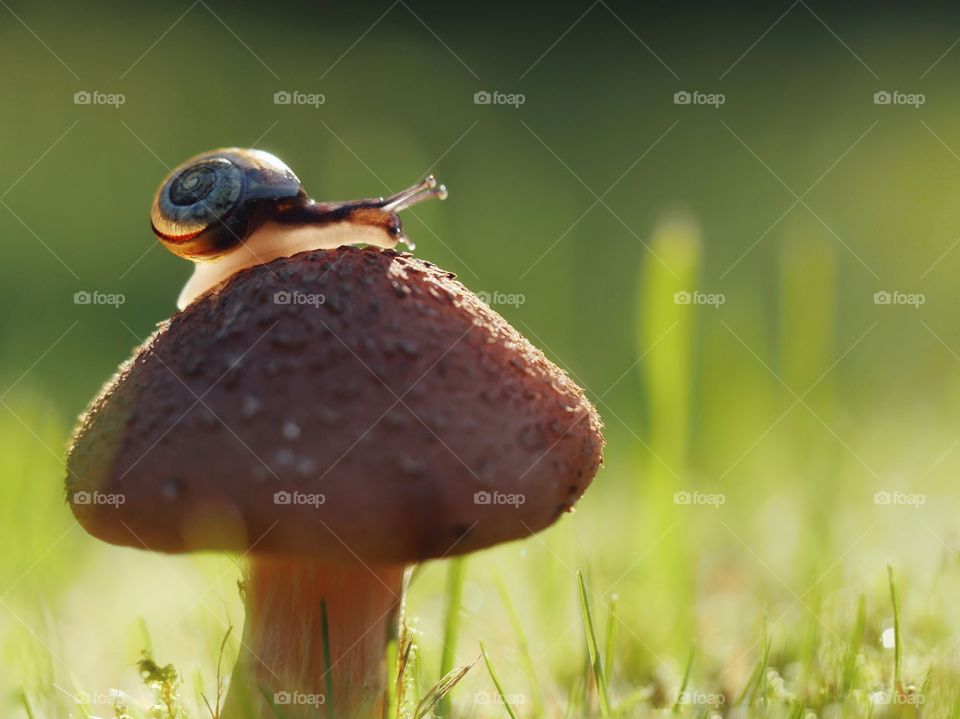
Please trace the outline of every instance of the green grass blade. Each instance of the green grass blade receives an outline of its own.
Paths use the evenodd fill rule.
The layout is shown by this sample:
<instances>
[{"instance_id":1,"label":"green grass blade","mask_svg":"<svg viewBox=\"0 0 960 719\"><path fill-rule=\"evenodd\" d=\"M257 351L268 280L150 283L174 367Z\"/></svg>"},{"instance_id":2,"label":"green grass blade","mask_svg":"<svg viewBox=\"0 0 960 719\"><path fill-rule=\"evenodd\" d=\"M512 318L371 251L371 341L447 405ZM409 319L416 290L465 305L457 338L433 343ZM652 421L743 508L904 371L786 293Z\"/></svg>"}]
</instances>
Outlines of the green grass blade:
<instances>
[{"instance_id":1,"label":"green grass blade","mask_svg":"<svg viewBox=\"0 0 960 719\"><path fill-rule=\"evenodd\" d=\"M768 702L768 691L767 672L768 668L772 642L768 635L767 618L764 613L763 626L764 649L762 659L760 682L761 691L760 696L762 703L766 706Z\"/></svg>"},{"instance_id":2,"label":"green grass blade","mask_svg":"<svg viewBox=\"0 0 960 719\"><path fill-rule=\"evenodd\" d=\"M416 643L415 632L407 620L404 612L398 640L398 665L395 677L396 681L397 708L396 715L386 719L410 719L414 710L419 704L421 700L420 681L421 670L419 649Z\"/></svg>"},{"instance_id":3,"label":"green grass blade","mask_svg":"<svg viewBox=\"0 0 960 719\"><path fill-rule=\"evenodd\" d=\"M841 688L842 695L846 696L852 689L856 678L857 660L864 632L866 619L866 602L865 597L861 595L858 602L858 607L854 625L847 649L844 661L844 667Z\"/></svg>"},{"instance_id":4,"label":"green grass blade","mask_svg":"<svg viewBox=\"0 0 960 719\"><path fill-rule=\"evenodd\" d=\"M887 569L891 600L894 618L894 641L895 645L894 650L895 663L894 680L894 691L898 693L902 690L902 653L901 630L901 612L899 596L892 566L887 565Z\"/></svg>"},{"instance_id":5,"label":"green grass blade","mask_svg":"<svg viewBox=\"0 0 960 719\"><path fill-rule=\"evenodd\" d=\"M398 637L394 636L389 639L386 654L387 678L385 693L385 708L384 717L387 719L396 719L398 712L398 686L399 682L394 679L399 676L399 654Z\"/></svg>"},{"instance_id":6,"label":"green grass blade","mask_svg":"<svg viewBox=\"0 0 960 719\"><path fill-rule=\"evenodd\" d=\"M22 706L28 718L29 719L37 719L33 711L28 697L25 690L21 689L19 696L20 703Z\"/></svg>"},{"instance_id":7,"label":"green grass blade","mask_svg":"<svg viewBox=\"0 0 960 719\"><path fill-rule=\"evenodd\" d=\"M475 665L480 659L479 655L471 664L452 670L430 689L420 701L414 714L414 719L421 719L429 713L435 706L446 698L452 690Z\"/></svg>"},{"instance_id":8,"label":"green grass blade","mask_svg":"<svg viewBox=\"0 0 960 719\"><path fill-rule=\"evenodd\" d=\"M501 699L507 713L513 719L518 719L504 691L503 687L497 674L487 653L483 642L480 642L481 653L490 676Z\"/></svg>"},{"instance_id":9,"label":"green grass blade","mask_svg":"<svg viewBox=\"0 0 960 719\"><path fill-rule=\"evenodd\" d=\"M388 647L388 673L388 681L386 693L386 719L400 719L404 706L407 684L407 673L411 667L410 658L414 648L412 635L408 624L406 602L414 570L411 566L404 573L396 623L390 630L392 635Z\"/></svg>"},{"instance_id":10,"label":"green grass blade","mask_svg":"<svg viewBox=\"0 0 960 719\"><path fill-rule=\"evenodd\" d=\"M767 700L767 684L766 677L771 645L770 641L767 634L767 622L766 613L764 613L762 622L760 643L762 648L762 653L749 699L749 705L753 707L759 698L762 704L766 704Z\"/></svg>"},{"instance_id":11,"label":"green grass blade","mask_svg":"<svg viewBox=\"0 0 960 719\"><path fill-rule=\"evenodd\" d=\"M594 624L582 570L578 570L577 575L584 625L586 630L589 655L594 677L596 683L600 705L600 711L602 718L610 715L610 708L605 677L595 631Z\"/></svg>"},{"instance_id":12,"label":"green grass blade","mask_svg":"<svg viewBox=\"0 0 960 719\"><path fill-rule=\"evenodd\" d=\"M443 646L440 669L440 676L446 678L453 669L455 658L459 629L463 584L466 560L463 556L449 560L447 580L447 610L444 629ZM449 690L442 694L436 704L436 716L446 718L450 716L450 700L448 694Z\"/></svg>"},{"instance_id":13,"label":"green grass blade","mask_svg":"<svg viewBox=\"0 0 960 719\"><path fill-rule=\"evenodd\" d=\"M260 692L266 704L270 709L275 719L286 719L285 713L279 707L274 700L274 694L266 687L262 685L259 685Z\"/></svg>"},{"instance_id":14,"label":"green grass blade","mask_svg":"<svg viewBox=\"0 0 960 719\"><path fill-rule=\"evenodd\" d=\"M495 572L495 584L501 600L506 612L518 646L524 671L527 675L532 693L533 715L543 717L544 711L543 695L537 678L537 674L522 623L501 576Z\"/></svg>"},{"instance_id":15,"label":"green grass blade","mask_svg":"<svg viewBox=\"0 0 960 719\"><path fill-rule=\"evenodd\" d=\"M684 673L677 696L672 707L672 712L677 713L680 709L682 698L683 698L687 688L691 674L695 653L695 647L691 646Z\"/></svg>"},{"instance_id":16,"label":"green grass blade","mask_svg":"<svg viewBox=\"0 0 960 719\"><path fill-rule=\"evenodd\" d=\"M756 680L750 698L749 705L754 706L758 700L761 704L766 705L768 701L768 694L767 673L771 644L770 640L766 638L766 634L764 630L763 647L760 663L758 668Z\"/></svg>"},{"instance_id":17,"label":"green grass blade","mask_svg":"<svg viewBox=\"0 0 960 719\"><path fill-rule=\"evenodd\" d=\"M617 633L619 622L619 595L613 594L609 603L604 645L605 651L603 664L605 677L608 682L612 681Z\"/></svg>"},{"instance_id":18,"label":"green grass blade","mask_svg":"<svg viewBox=\"0 0 960 719\"><path fill-rule=\"evenodd\" d=\"M936 665L935 663L929 667L919 689L914 695L917 696L922 704L924 698L931 695L931 690L933 681L934 669Z\"/></svg>"},{"instance_id":19,"label":"green grass blade","mask_svg":"<svg viewBox=\"0 0 960 719\"><path fill-rule=\"evenodd\" d=\"M762 668L762 661L757 663L737 697L733 702L733 706L740 706L752 693L755 684L758 680L759 674Z\"/></svg>"},{"instance_id":20,"label":"green grass blade","mask_svg":"<svg viewBox=\"0 0 960 719\"><path fill-rule=\"evenodd\" d=\"M651 445L670 467L677 466L685 455L690 433L691 366L694 360L694 334L695 314L690 303L691 292L697 291L702 248L700 227L692 217L684 213L670 213L659 219L651 241L652 252L658 260L645 264L640 291L638 311L641 323L638 334L638 350L645 361L639 366L649 396L650 414L658 422L651 422Z\"/></svg>"},{"instance_id":21,"label":"green grass blade","mask_svg":"<svg viewBox=\"0 0 960 719\"><path fill-rule=\"evenodd\" d=\"M669 602L650 607L649 611L660 614L670 611L680 625L692 621L693 591L695 584L690 536L681 531L671 531L678 516L674 496L685 477L691 441L694 408L695 364L697 360L697 318L704 308L693 306L691 293L704 289L698 284L703 251L700 227L692 216L684 212L666 212L656 222L650 242L651 257L643 265L636 314L638 324L635 336L638 369L649 421L649 440L638 443L638 471L645 473L645 481L636 483L634 501L643 506L647 517L631 540L646 548L656 541L659 596L669 597ZM674 641L667 651L686 651L687 645Z\"/></svg>"}]
</instances>

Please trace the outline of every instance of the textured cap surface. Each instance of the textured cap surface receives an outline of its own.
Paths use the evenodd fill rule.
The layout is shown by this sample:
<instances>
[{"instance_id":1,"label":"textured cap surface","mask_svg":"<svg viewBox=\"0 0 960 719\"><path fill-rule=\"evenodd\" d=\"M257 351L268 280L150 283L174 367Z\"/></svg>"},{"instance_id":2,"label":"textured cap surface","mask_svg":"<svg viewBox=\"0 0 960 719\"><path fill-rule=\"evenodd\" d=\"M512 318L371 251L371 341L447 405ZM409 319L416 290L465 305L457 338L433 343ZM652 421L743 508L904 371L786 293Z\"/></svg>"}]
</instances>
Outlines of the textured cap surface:
<instances>
[{"instance_id":1,"label":"textured cap surface","mask_svg":"<svg viewBox=\"0 0 960 719\"><path fill-rule=\"evenodd\" d=\"M164 323L107 384L81 420L68 457L67 494L75 515L88 532L108 542L161 551L222 550L315 555L332 561L405 562L471 551L542 530L572 506L592 480L601 461L602 440L599 416L573 381L450 274L429 263L390 251L342 247L337 250L308 252L242 271Z\"/></svg>"}]
</instances>

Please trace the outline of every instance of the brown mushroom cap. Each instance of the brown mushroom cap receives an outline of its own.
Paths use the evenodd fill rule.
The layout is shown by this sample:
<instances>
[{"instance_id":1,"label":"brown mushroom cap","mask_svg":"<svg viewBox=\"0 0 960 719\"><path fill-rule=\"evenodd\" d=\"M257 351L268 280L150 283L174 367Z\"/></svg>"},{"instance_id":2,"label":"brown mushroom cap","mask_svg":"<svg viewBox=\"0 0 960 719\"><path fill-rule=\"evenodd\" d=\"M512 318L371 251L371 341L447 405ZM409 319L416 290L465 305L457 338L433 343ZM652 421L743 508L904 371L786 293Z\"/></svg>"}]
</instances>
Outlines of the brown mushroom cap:
<instances>
[{"instance_id":1,"label":"brown mushroom cap","mask_svg":"<svg viewBox=\"0 0 960 719\"><path fill-rule=\"evenodd\" d=\"M76 517L89 533L111 543L168 552L200 550L303 554L333 561L406 562L467 552L525 536L549 526L582 495L599 467L603 442L598 414L577 386L496 313L448 273L427 262L391 251L342 247L336 250L307 252L242 271L163 324L108 383L80 421L68 457L67 493Z\"/></svg>"}]
</instances>

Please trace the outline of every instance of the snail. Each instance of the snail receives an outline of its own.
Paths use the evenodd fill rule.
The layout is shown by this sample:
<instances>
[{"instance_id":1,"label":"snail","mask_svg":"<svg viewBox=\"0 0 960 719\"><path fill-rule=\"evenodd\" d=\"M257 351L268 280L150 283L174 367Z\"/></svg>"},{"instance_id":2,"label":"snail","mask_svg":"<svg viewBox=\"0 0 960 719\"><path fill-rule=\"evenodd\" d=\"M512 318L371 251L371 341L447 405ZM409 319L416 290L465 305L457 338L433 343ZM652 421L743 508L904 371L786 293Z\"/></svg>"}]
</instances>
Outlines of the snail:
<instances>
[{"instance_id":1,"label":"snail","mask_svg":"<svg viewBox=\"0 0 960 719\"><path fill-rule=\"evenodd\" d=\"M242 269L308 250L327 249L362 243L390 249L403 242L412 247L404 234L398 212L431 198L445 199L448 191L431 176L391 196L339 202L317 202L311 199L292 170L274 155L257 149L226 148L199 154L174 169L162 183L153 200L151 218L153 232L168 250L195 263L194 272L179 296L177 306L181 310L205 292Z\"/></svg>"}]
</instances>

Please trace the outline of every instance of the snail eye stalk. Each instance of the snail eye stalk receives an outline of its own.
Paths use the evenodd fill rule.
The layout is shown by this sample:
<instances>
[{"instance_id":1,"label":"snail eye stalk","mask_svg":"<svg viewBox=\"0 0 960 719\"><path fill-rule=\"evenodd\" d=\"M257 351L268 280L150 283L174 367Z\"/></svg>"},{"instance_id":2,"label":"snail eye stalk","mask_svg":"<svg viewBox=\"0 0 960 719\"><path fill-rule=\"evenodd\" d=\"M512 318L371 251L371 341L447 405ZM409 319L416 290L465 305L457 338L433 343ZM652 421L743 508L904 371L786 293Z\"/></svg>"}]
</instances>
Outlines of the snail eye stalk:
<instances>
[{"instance_id":1,"label":"snail eye stalk","mask_svg":"<svg viewBox=\"0 0 960 719\"><path fill-rule=\"evenodd\" d=\"M428 175L423 181L384 199L383 209L387 211L398 212L432 198L444 200L449 196L445 185L439 185L434 175Z\"/></svg>"}]
</instances>

